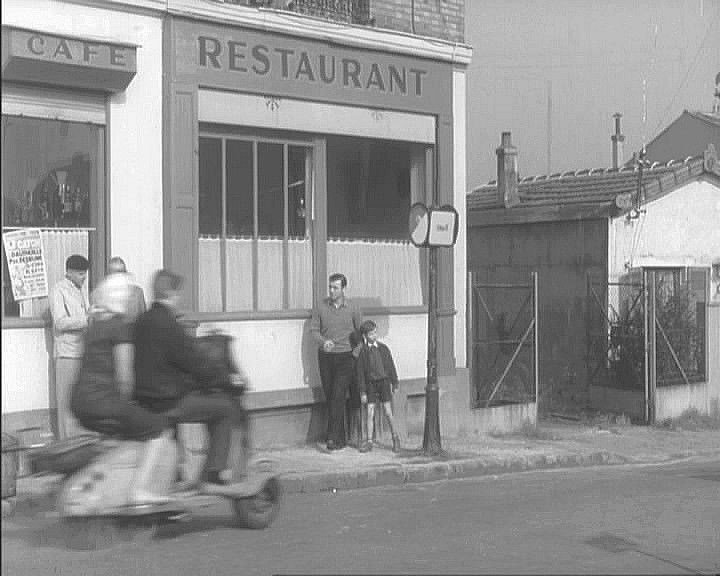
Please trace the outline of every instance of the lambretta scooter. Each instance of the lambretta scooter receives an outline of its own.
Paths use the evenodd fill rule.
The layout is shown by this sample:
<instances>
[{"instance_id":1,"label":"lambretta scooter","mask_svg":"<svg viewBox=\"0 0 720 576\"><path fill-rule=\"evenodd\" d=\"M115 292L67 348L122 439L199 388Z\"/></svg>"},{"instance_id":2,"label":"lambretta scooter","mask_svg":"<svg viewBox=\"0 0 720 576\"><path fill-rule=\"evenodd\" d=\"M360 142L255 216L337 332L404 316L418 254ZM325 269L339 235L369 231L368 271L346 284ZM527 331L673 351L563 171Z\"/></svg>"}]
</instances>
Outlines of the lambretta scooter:
<instances>
[{"instance_id":1,"label":"lambretta scooter","mask_svg":"<svg viewBox=\"0 0 720 576\"><path fill-rule=\"evenodd\" d=\"M250 447L248 418L241 400L243 385L228 383L224 390L232 392L238 410L231 449L233 479L226 485L213 485L210 492L203 491L202 483L178 492L176 483L178 467L176 443L165 453L155 467L152 482L153 490L156 494L169 496L170 502L157 505L135 505L129 500L137 465L143 452L143 443L95 436L80 436L36 450L29 455L31 473L59 473L64 475L57 499L57 511L66 528L63 532L68 546L74 548L91 549L111 545L115 540L125 541L154 535L160 526L169 523L190 521L194 511L225 501L230 503L239 526L254 529L264 529L272 523L278 513L281 497L281 486L268 461L258 461L248 466L248 455ZM232 357L229 337L218 332L196 339L207 360L225 362L231 372L237 373Z\"/></svg>"}]
</instances>

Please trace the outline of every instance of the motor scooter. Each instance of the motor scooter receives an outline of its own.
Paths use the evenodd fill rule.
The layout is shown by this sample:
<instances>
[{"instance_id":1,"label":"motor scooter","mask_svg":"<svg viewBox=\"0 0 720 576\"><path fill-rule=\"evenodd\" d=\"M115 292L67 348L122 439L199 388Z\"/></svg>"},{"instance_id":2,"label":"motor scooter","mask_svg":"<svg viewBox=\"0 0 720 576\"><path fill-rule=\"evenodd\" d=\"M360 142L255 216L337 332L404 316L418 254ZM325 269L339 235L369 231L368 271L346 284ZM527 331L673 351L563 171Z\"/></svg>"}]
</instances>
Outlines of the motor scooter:
<instances>
[{"instance_id":1,"label":"motor scooter","mask_svg":"<svg viewBox=\"0 0 720 576\"><path fill-rule=\"evenodd\" d=\"M194 511L225 501L230 503L238 526L253 529L266 529L278 514L282 492L281 484L269 461L263 460L248 464L249 430L247 414L242 403L243 386L236 384L230 388L238 411L231 449L233 479L226 485L213 485L204 490L201 482L188 489L179 490L177 483L178 460L176 444L162 455L154 470L152 483L155 494L167 495L170 502L158 505L133 505L130 499L131 489L137 466L143 451L143 443L92 435L80 436L35 449L28 454L30 470L33 474L58 473L63 476L57 497L56 509L65 528L63 532L66 544L70 548L91 549L106 547L116 541L135 540L140 537L152 537L163 524L190 521ZM212 355L229 364L234 371L228 336L215 333L198 339L198 344L206 350L208 358Z\"/></svg>"}]
</instances>

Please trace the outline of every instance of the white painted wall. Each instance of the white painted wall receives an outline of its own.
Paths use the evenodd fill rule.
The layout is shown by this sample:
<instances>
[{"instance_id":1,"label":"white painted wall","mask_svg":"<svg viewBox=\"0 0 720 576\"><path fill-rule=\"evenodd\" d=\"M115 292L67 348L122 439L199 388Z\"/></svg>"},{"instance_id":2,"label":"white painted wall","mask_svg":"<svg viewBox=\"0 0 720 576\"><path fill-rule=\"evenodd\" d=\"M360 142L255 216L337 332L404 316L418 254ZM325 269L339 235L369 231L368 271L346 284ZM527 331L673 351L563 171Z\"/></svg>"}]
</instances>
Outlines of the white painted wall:
<instances>
[{"instance_id":1,"label":"white painted wall","mask_svg":"<svg viewBox=\"0 0 720 576\"><path fill-rule=\"evenodd\" d=\"M198 329L199 336L216 329L234 337L235 357L248 378L252 391L263 392L303 388L320 387L320 382L317 367L317 347L309 333L309 319L284 319L280 320L265 320L205 323ZM425 377L427 318L425 314L367 317L378 323L379 338L391 348L400 380Z\"/></svg>"},{"instance_id":2,"label":"white painted wall","mask_svg":"<svg viewBox=\"0 0 720 576\"><path fill-rule=\"evenodd\" d=\"M148 293L152 273L162 265L162 22L159 16L135 15L88 5L67 3L55 0L2 0L2 24L70 36L89 37L112 42L137 44L137 73L126 91L108 98L108 129L107 169L110 199L110 255L121 255ZM2 413L48 408L48 358L45 341L45 329L2 329Z\"/></svg>"},{"instance_id":3,"label":"white painted wall","mask_svg":"<svg viewBox=\"0 0 720 576\"><path fill-rule=\"evenodd\" d=\"M455 349L456 363L458 367L467 367L466 319L467 276L466 253L467 225L466 214L466 101L466 73L464 68L454 68L453 73L453 134L454 138L453 161L454 205L459 215L459 231L457 241L454 250L454 295L455 307L457 312L454 319L455 323Z\"/></svg>"},{"instance_id":4,"label":"white painted wall","mask_svg":"<svg viewBox=\"0 0 720 576\"><path fill-rule=\"evenodd\" d=\"M609 236L609 281L618 281L629 268L670 266L675 267L696 266L709 267L720 259L720 187L715 180L697 180L678 189L666 196L648 204L645 212L638 219L629 221L624 217L613 220L610 225ZM702 411L711 411L720 389L720 372L718 340L720 332L720 316L717 312L717 302L708 307L708 365L707 382L701 385L686 386L657 389L656 416L658 420L678 416L686 407L695 406Z\"/></svg>"},{"instance_id":5,"label":"white painted wall","mask_svg":"<svg viewBox=\"0 0 720 576\"><path fill-rule=\"evenodd\" d=\"M46 330L40 328L2 330L2 371L2 398L1 405L3 414L11 412L44 409L49 408L49 364L52 354L51 336L46 336Z\"/></svg>"},{"instance_id":6,"label":"white painted wall","mask_svg":"<svg viewBox=\"0 0 720 576\"><path fill-rule=\"evenodd\" d=\"M609 280L614 281L624 274L629 267L670 266L710 266L713 261L720 258L720 186L714 182L699 180L687 184L664 197L650 203L646 207L646 212L637 219L628 221L625 217L614 219L610 227L609 250Z\"/></svg>"}]
</instances>

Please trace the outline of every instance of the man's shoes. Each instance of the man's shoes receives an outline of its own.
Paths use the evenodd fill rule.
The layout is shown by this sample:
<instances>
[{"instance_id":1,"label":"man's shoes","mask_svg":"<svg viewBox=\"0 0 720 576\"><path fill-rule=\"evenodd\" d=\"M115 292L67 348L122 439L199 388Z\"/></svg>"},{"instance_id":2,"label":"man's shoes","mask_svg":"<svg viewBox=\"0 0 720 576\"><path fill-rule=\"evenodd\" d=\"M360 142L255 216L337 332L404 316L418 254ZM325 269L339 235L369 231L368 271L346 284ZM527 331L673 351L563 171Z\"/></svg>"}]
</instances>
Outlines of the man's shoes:
<instances>
[{"instance_id":1,"label":"man's shoes","mask_svg":"<svg viewBox=\"0 0 720 576\"><path fill-rule=\"evenodd\" d=\"M360 453L366 453L373 450L373 444L371 441L367 441L362 443L358 449Z\"/></svg>"},{"instance_id":2,"label":"man's shoes","mask_svg":"<svg viewBox=\"0 0 720 576\"><path fill-rule=\"evenodd\" d=\"M392 438L392 449L393 453L399 453L401 449L399 436L395 435Z\"/></svg>"},{"instance_id":3,"label":"man's shoes","mask_svg":"<svg viewBox=\"0 0 720 576\"><path fill-rule=\"evenodd\" d=\"M327 442L327 450L331 451L335 451L344 449L345 448L345 444L338 444L331 440Z\"/></svg>"}]
</instances>

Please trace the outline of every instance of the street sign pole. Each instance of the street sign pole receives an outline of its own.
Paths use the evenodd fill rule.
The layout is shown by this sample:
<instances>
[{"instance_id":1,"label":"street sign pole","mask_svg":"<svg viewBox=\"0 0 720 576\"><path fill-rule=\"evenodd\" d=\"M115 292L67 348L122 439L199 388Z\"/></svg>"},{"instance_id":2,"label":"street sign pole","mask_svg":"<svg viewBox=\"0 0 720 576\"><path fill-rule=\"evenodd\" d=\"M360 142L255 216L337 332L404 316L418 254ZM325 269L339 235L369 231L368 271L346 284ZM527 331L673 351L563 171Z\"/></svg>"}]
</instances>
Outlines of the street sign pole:
<instances>
[{"instance_id":1,"label":"street sign pole","mask_svg":"<svg viewBox=\"0 0 720 576\"><path fill-rule=\"evenodd\" d=\"M458 232L458 213L451 205L428 207L421 203L416 203L411 206L409 217L409 233L411 242L417 247L428 247L428 308L427 359L427 381L425 391L425 414L423 450L426 454L434 455L442 453L439 419L439 392L437 370L438 263L440 247L451 247L455 245Z\"/></svg>"},{"instance_id":2,"label":"street sign pole","mask_svg":"<svg viewBox=\"0 0 720 576\"><path fill-rule=\"evenodd\" d=\"M423 450L426 454L437 454L442 452L439 422L439 393L437 375L437 306L438 292L437 288L438 254L439 248L432 246L428 248L429 254L428 309L428 329L427 374L424 433Z\"/></svg>"}]
</instances>

